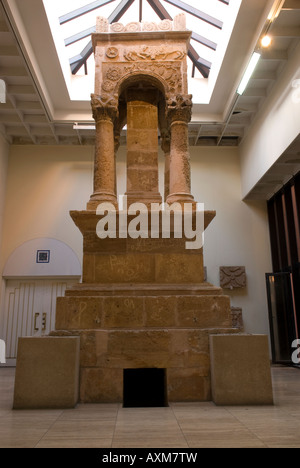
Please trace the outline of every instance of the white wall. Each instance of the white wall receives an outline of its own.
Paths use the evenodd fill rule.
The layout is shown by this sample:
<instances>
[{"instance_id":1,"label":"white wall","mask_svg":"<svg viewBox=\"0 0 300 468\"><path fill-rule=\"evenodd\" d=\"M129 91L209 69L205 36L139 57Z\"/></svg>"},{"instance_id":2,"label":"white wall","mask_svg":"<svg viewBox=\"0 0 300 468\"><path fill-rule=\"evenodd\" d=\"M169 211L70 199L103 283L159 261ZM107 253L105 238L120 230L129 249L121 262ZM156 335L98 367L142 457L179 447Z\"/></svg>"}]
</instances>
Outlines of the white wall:
<instances>
[{"instance_id":1,"label":"white wall","mask_svg":"<svg viewBox=\"0 0 300 468\"><path fill-rule=\"evenodd\" d=\"M7 170L8 160L9 146L4 140L0 134L0 245L1 247L2 236L3 220L5 203L6 185Z\"/></svg>"},{"instance_id":2,"label":"white wall","mask_svg":"<svg viewBox=\"0 0 300 468\"><path fill-rule=\"evenodd\" d=\"M206 210L216 210L217 215L205 233L204 256L204 262L207 267L208 281L219 286L219 266L246 266L247 288L226 292L231 298L232 307L242 307L245 327L248 333L269 333L268 316L265 282L265 273L271 272L271 257L266 202L260 202L246 203L242 202L240 164L238 148L191 148L192 178L192 191L197 201L204 202Z\"/></svg>"},{"instance_id":3,"label":"white wall","mask_svg":"<svg viewBox=\"0 0 300 468\"><path fill-rule=\"evenodd\" d=\"M2 237L4 222L4 215L6 195L6 190L7 170L8 164L9 146L4 140L0 134L0 265L2 261L1 251ZM1 304L1 299L3 292L4 283L1 279L0 284L0 306Z\"/></svg>"},{"instance_id":4,"label":"white wall","mask_svg":"<svg viewBox=\"0 0 300 468\"><path fill-rule=\"evenodd\" d=\"M32 239L45 237L56 239L69 245L81 260L82 254L82 236L74 224L69 214L69 210L80 210L84 209L92 191L92 162L94 158L94 151L93 147L31 146L11 146L8 169L6 207L4 220L3 245L1 271L8 258L15 249L23 243Z\"/></svg>"},{"instance_id":5,"label":"white wall","mask_svg":"<svg viewBox=\"0 0 300 468\"><path fill-rule=\"evenodd\" d=\"M266 205L260 202L246 203L242 201L240 175L240 162L237 148L195 148L191 147L192 178L192 191L197 201L205 203L205 210L217 210L217 216L207 230L205 238L205 264L208 270L208 280L219 287L219 267L224 265L229 266L246 266L248 284L247 289L229 293L232 298L232 305L243 308L246 331L250 333L268 333L267 303L265 289L265 273L271 270L271 265ZM3 260L5 261L18 246L31 239L46 237L57 239L71 247L81 260L82 256L82 237L69 215L69 210L80 210L84 209L92 191L92 163L95 150L91 147L68 147L12 146L9 161L5 220L3 240ZM119 194L126 192L126 148L119 148L117 169ZM163 155L160 153L160 189L163 194Z\"/></svg>"},{"instance_id":6,"label":"white wall","mask_svg":"<svg viewBox=\"0 0 300 468\"><path fill-rule=\"evenodd\" d=\"M242 188L242 197L246 197L253 188L295 139L300 132L300 43L291 56L285 70L273 89L266 101L263 107L256 117L253 125L240 148L241 162Z\"/></svg>"}]
</instances>

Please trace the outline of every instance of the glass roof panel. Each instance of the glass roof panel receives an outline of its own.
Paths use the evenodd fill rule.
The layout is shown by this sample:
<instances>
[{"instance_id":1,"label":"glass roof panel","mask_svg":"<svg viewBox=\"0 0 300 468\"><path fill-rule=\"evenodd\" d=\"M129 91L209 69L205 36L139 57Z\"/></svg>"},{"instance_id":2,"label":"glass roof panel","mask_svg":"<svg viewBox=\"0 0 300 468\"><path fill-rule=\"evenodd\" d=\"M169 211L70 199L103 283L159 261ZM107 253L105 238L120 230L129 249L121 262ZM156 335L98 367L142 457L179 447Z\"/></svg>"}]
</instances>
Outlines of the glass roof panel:
<instances>
[{"instance_id":1,"label":"glass roof panel","mask_svg":"<svg viewBox=\"0 0 300 468\"><path fill-rule=\"evenodd\" d=\"M125 24L134 21L150 21L159 22L163 14L167 14L170 19L185 11L187 20L187 28L192 31L191 50L189 64L189 76L194 80L205 80L210 77L211 71L216 77L216 69L220 69L242 0L224 0L171 0L155 0L155 3L161 11L157 13L151 5L154 0L132 0L132 4L128 7L118 21ZM87 75L94 76L94 60L91 45L91 34L95 28L97 16L102 16L110 19L119 5L126 5L129 0L103 0L98 2L89 0L43 0L54 39L57 47L60 60L64 62L63 67L67 74L67 61L73 74L78 76ZM93 10L84 14L70 15L71 20L63 23L67 15L83 7ZM198 18L199 12L211 17L216 20L217 26Z\"/></svg>"}]
</instances>

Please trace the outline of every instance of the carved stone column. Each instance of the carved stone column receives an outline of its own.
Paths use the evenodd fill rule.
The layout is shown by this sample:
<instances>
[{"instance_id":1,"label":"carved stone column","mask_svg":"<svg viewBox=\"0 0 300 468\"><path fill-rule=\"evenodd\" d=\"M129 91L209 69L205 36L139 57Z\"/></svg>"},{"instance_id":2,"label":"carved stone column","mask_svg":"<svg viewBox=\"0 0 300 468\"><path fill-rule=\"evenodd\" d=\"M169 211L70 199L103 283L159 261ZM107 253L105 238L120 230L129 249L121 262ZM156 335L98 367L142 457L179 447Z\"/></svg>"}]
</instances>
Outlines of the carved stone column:
<instances>
[{"instance_id":1,"label":"carved stone column","mask_svg":"<svg viewBox=\"0 0 300 468\"><path fill-rule=\"evenodd\" d=\"M110 202L117 206L117 202L115 176L115 150L114 127L114 121L118 114L117 100L105 102L102 97L96 95L92 95L92 106L93 114L96 124L96 138L95 149L94 172L94 191L87 205L87 210L95 210L100 203L106 202Z\"/></svg>"},{"instance_id":2,"label":"carved stone column","mask_svg":"<svg viewBox=\"0 0 300 468\"><path fill-rule=\"evenodd\" d=\"M115 178L115 193L117 196L117 172L116 168L117 158L117 153L119 149L120 145L120 139L121 137L119 131L117 134L115 130L114 137L114 156Z\"/></svg>"},{"instance_id":3,"label":"carved stone column","mask_svg":"<svg viewBox=\"0 0 300 468\"><path fill-rule=\"evenodd\" d=\"M171 144L170 135L168 131L166 131L162 133L161 140L161 147L165 155L165 160L164 179L164 201L166 201L170 193L170 146Z\"/></svg>"},{"instance_id":4,"label":"carved stone column","mask_svg":"<svg viewBox=\"0 0 300 468\"><path fill-rule=\"evenodd\" d=\"M167 114L170 125L171 140L170 159L170 182L169 195L166 200L170 204L177 202L181 203L188 202L193 202L194 198L191 194L190 167L189 145L188 134L188 123L190 122L192 113L192 95L179 95L167 101Z\"/></svg>"}]
</instances>

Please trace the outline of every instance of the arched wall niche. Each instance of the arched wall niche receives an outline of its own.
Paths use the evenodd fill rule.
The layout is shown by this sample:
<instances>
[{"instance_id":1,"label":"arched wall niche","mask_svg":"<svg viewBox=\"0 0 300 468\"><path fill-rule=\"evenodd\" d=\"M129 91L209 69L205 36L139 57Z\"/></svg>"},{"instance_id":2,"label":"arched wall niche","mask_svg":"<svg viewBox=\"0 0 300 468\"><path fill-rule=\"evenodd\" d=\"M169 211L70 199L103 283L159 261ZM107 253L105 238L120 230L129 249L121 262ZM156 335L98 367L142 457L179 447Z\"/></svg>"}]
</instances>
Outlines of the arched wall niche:
<instances>
[{"instance_id":1,"label":"arched wall niche","mask_svg":"<svg viewBox=\"0 0 300 468\"><path fill-rule=\"evenodd\" d=\"M59 278L63 277L74 278L80 278L82 273L80 263L78 258L74 251L65 243L53 238L36 238L23 243L14 250L6 262L3 272L3 278L7 279L20 278Z\"/></svg>"}]
</instances>

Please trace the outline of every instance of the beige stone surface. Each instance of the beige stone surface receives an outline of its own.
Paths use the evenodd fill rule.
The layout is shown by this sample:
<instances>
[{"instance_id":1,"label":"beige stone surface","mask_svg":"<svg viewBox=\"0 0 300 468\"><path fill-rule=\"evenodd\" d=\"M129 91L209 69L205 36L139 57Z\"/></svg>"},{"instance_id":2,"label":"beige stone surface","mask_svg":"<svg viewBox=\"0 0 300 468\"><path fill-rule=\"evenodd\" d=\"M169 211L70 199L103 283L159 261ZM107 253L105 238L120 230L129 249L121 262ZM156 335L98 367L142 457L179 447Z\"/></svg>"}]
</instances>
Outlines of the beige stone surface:
<instances>
[{"instance_id":1,"label":"beige stone surface","mask_svg":"<svg viewBox=\"0 0 300 468\"><path fill-rule=\"evenodd\" d=\"M204 374L198 367L190 368L185 369L181 368L177 369L175 368L169 369L167 374L168 396L169 402L178 402L209 401L211 397L210 382L209 376Z\"/></svg>"},{"instance_id":2,"label":"beige stone surface","mask_svg":"<svg viewBox=\"0 0 300 468\"><path fill-rule=\"evenodd\" d=\"M72 408L77 404L79 393L79 337L53 337L31 338L19 338L14 395L14 401L13 405L15 409L61 408Z\"/></svg>"},{"instance_id":3,"label":"beige stone surface","mask_svg":"<svg viewBox=\"0 0 300 468\"><path fill-rule=\"evenodd\" d=\"M97 368L85 368L81 370L80 389L80 401L84 403L121 403L123 399L123 369Z\"/></svg>"},{"instance_id":4,"label":"beige stone surface","mask_svg":"<svg viewBox=\"0 0 300 468\"><path fill-rule=\"evenodd\" d=\"M123 328L127 329L158 328L200 328L204 329L215 328L216 324L222 328L233 328L229 297L225 296L195 295L186 296L182 295L161 296L157 295L152 296L146 295L127 295L118 296L116 292L113 296L85 296L63 297L57 299L56 320L56 330L79 330Z\"/></svg>"},{"instance_id":5,"label":"beige stone surface","mask_svg":"<svg viewBox=\"0 0 300 468\"><path fill-rule=\"evenodd\" d=\"M241 334L229 335L210 335L211 372L212 394L214 402L218 405L273 405L273 399L270 360L269 354L268 337L264 335L249 335Z\"/></svg>"}]
</instances>

